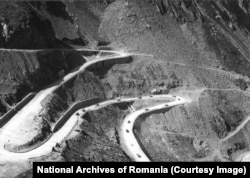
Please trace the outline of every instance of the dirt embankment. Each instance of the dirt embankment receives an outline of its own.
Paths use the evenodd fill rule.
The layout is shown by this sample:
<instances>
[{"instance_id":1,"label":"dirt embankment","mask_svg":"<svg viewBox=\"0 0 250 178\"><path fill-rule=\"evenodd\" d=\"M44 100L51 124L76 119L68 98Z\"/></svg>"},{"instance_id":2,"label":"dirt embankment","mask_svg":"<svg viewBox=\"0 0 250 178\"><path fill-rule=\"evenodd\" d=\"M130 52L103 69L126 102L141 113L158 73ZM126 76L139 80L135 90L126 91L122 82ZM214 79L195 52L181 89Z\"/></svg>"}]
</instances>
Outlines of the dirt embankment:
<instances>
[{"instance_id":1,"label":"dirt embankment","mask_svg":"<svg viewBox=\"0 0 250 178\"><path fill-rule=\"evenodd\" d=\"M120 125L122 121L123 116L127 114L127 106L122 104L118 105L111 105L99 110L90 112L86 114L83 118L82 124L80 125L79 134L75 137L71 139L66 141L66 146L62 153L63 158L67 161L82 161L86 162L91 161L99 162L122 161L129 161L120 146L119 136L118 134Z\"/></svg>"},{"instance_id":2,"label":"dirt embankment","mask_svg":"<svg viewBox=\"0 0 250 178\"><path fill-rule=\"evenodd\" d=\"M81 101L94 98L105 98L106 96L105 90L101 82L98 77L95 76L91 73L87 71L80 74L74 79L73 80L68 82L55 92L55 93L51 98L50 102L48 102L45 106L44 112L42 113L46 117L48 121L53 122L51 123L56 122L59 117L63 114L65 110L75 103Z\"/></svg>"}]
</instances>

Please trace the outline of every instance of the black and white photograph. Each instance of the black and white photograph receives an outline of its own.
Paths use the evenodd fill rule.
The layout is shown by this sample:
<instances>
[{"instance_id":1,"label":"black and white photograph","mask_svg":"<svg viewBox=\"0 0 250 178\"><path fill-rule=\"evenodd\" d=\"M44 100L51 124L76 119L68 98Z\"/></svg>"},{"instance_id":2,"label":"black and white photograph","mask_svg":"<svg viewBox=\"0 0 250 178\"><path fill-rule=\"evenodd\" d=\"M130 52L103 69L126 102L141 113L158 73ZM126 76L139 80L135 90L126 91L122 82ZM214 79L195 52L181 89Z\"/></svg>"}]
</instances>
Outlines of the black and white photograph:
<instances>
[{"instance_id":1,"label":"black and white photograph","mask_svg":"<svg viewBox=\"0 0 250 178\"><path fill-rule=\"evenodd\" d=\"M74 177L73 173L80 173L82 177L89 172L102 174L102 165L108 167L105 173L116 173L115 165L120 165L119 173L127 173L134 174L147 173L172 175L177 174L195 173L211 175L215 172L222 174L247 174L247 163L250 159L250 0L49 0L0 0L0 178L35 178L34 173L44 174L43 177L64 171L67 177ZM229 169L206 167L181 168L181 166L166 168L172 163L184 163L200 163L211 162L215 163L224 162L245 162ZM34 172L35 163L58 163L69 164L68 168L60 169L55 166L38 166ZM126 167L132 164L141 166L141 162L151 162L147 168ZM154 161L163 164L154 169ZM90 170L82 165L96 165ZM71 163L78 163L82 166L70 166Z\"/></svg>"}]
</instances>

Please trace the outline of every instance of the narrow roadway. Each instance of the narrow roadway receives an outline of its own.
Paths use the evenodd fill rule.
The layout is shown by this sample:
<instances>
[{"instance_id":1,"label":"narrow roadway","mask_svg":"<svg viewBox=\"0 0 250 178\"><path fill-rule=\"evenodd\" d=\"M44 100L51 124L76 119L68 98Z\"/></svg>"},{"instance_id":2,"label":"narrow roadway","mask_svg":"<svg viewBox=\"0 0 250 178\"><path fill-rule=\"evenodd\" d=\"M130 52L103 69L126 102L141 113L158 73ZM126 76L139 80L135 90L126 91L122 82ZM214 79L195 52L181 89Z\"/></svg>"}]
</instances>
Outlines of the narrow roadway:
<instances>
[{"instance_id":1,"label":"narrow roadway","mask_svg":"<svg viewBox=\"0 0 250 178\"><path fill-rule=\"evenodd\" d=\"M62 127L50 137L49 137L47 141L36 148L27 152L22 153L18 153L10 152L3 147L8 142L6 136L11 133L13 137L19 137L21 136L13 133L15 133L18 128L24 128L29 127L33 120L39 113L43 108L42 103L49 95L53 93L61 86L66 82L70 80L76 76L90 66L97 63L97 62L123 58L130 57L133 55L154 56L149 54L137 53L126 53L122 51L99 50L83 49L72 49L78 51L86 51L114 53L112 55L100 57L100 56L93 60L88 61L84 64L77 70L65 76L65 77L48 88L39 92L29 103L8 122L4 126L0 131L0 160L24 160L49 154L52 152L52 148L58 143L60 143L69 135L76 125L78 121L78 118L83 116L86 112L104 107L111 104L117 103L134 101L138 99L150 100L154 98L164 98L174 100L164 104L160 104L146 109L142 109L135 111L131 110L132 113L127 116L122 124L121 129L120 135L123 149L130 158L135 161L150 161L140 146L135 137L133 130L136 119L141 115L147 113L152 113L155 111L169 108L174 106L181 105L188 102L183 98L171 95L154 95L136 98L121 98L107 101L96 104L82 109L78 111L70 117ZM12 49L8 51L25 52L34 52L45 51L43 50L26 50ZM6 51L6 49L0 49L0 51L2 50Z\"/></svg>"},{"instance_id":2,"label":"narrow roadway","mask_svg":"<svg viewBox=\"0 0 250 178\"><path fill-rule=\"evenodd\" d=\"M33 122L33 120L43 108L42 103L48 96L56 91L62 85L84 71L90 66L97 63L97 62L130 57L134 55L150 56L154 56L150 54L138 53L126 53L122 51L99 50L85 49L64 49L67 50L90 52L102 52L113 53L112 55L106 56L98 56L93 60L89 60L76 71L69 74L46 89L41 91L19 112L8 122L0 129L0 161L5 160L21 161L50 154L53 148L57 143L61 143L72 131L77 124L80 116L81 118L87 111L96 110L111 104L134 101L140 99L165 98L173 99L173 101L147 108L135 111L131 109L132 113L126 116L121 127L120 136L122 147L128 156L135 161L151 161L149 159L140 146L133 132L134 124L137 118L142 115L148 113L152 113L158 110L167 109L175 106L182 105L189 102L187 99L171 95L158 95L135 98L125 98L106 101L82 109L78 111L70 117L60 129L56 132L44 143L30 151L22 153L16 153L5 150L4 146L8 141L7 134L11 137L21 137L21 135L15 134L17 129L22 128L29 127L29 124ZM245 152L238 157L235 161L250 161L250 152ZM35 50L9 49L0 49L0 51L30 52L34 52L45 51L45 50ZM226 140L237 133L241 127L239 127L236 131L231 133L225 138L222 141ZM249 118L240 125L243 126L249 121ZM62 49L45 49L47 51L60 50ZM213 71L218 69L209 69Z\"/></svg>"},{"instance_id":3,"label":"narrow roadway","mask_svg":"<svg viewBox=\"0 0 250 178\"><path fill-rule=\"evenodd\" d=\"M140 116L147 113L152 113L155 111L170 108L174 106L181 105L187 103L187 100L183 98L176 96L169 95L170 98L174 99L174 101L158 105L144 109L141 109L131 113L125 118L121 127L121 131L120 138L123 148L127 155L133 160L137 162L149 162L150 160L146 154L144 152L140 146L134 134L133 130L136 119Z\"/></svg>"},{"instance_id":4,"label":"narrow roadway","mask_svg":"<svg viewBox=\"0 0 250 178\"><path fill-rule=\"evenodd\" d=\"M111 104L129 102L137 100L165 99L172 100L172 101L152 107L148 108L149 110L142 109L134 112L128 115L125 119L122 125L121 130L121 138L123 141L125 148L126 146L125 152L130 156L132 160L139 161L148 161L144 153L137 142L132 130L133 128L133 124L137 118L139 116L144 113L151 112L161 109L167 108L186 103L186 100L182 98L170 95L151 95L143 97L135 98L120 98L99 103L90 106L79 110L72 115L61 128L50 137L45 143L38 147L30 151L23 153L18 153L10 152L4 149L4 145L0 145L0 160L7 160L20 161L29 159L39 157L50 154L52 152L52 148L58 143L61 143L72 131L76 125L78 121L86 112L99 109ZM143 156L138 160L138 154ZM129 130L131 134L126 134L127 130ZM135 147L131 147L131 143L135 145Z\"/></svg>"},{"instance_id":5,"label":"narrow roadway","mask_svg":"<svg viewBox=\"0 0 250 178\"><path fill-rule=\"evenodd\" d=\"M90 66L96 64L97 62L111 60L116 59L118 60L124 58L129 57L132 55L122 52L116 52L116 56L112 55L113 56L105 56L96 60L92 60L87 62L81 66L78 70L71 73L70 73L63 78L59 81L58 81L48 88L42 90L21 110L8 122L0 129L0 148L4 142L5 143L9 141L9 138L5 136L10 134L13 141L14 139L14 143L19 144L23 144L27 142L27 139L32 139L33 135L38 131L33 130L33 132L30 131L31 126L39 128L39 124L35 120L39 114L43 109L43 105L42 103L46 98L47 97L52 94L61 86L66 82L70 80L76 76ZM13 138L18 137L17 140Z\"/></svg>"}]
</instances>

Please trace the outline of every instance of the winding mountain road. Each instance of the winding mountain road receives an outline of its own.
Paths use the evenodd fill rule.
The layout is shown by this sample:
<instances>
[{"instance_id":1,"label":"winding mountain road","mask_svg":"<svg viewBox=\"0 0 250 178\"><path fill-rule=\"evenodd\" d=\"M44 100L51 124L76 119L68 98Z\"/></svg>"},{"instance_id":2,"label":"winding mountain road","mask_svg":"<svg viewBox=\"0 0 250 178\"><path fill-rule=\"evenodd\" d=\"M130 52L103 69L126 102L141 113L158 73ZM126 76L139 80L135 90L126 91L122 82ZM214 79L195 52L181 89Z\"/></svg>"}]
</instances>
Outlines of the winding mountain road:
<instances>
[{"instance_id":1,"label":"winding mountain road","mask_svg":"<svg viewBox=\"0 0 250 178\"><path fill-rule=\"evenodd\" d=\"M130 114L125 118L121 127L121 132L120 137L123 148L127 155L132 159L137 162L149 162L150 160L146 154L144 152L140 146L134 134L133 130L136 119L140 116L147 113L152 113L155 111L169 108L187 103L187 100L183 98L176 96L170 95L166 97L168 97L173 99L174 101L162 104L157 105L149 108L143 109L138 110Z\"/></svg>"},{"instance_id":2,"label":"winding mountain road","mask_svg":"<svg viewBox=\"0 0 250 178\"><path fill-rule=\"evenodd\" d=\"M175 106L182 105L190 102L190 100L178 96L170 95L154 95L132 98L119 98L98 103L81 109L76 112L55 132L43 143L33 149L26 152L19 153L11 152L5 149L5 145L9 142L9 137L16 138L15 144L22 144L28 141L22 137L32 138L35 136L33 132L18 132L19 127L21 131L29 127L34 120L43 109L43 102L48 96L52 94L61 86L66 82L72 79L80 73L85 71L90 66L102 61L106 61L114 59L117 60L137 55L148 56L153 56L153 55L141 53L127 53L123 51L100 50L84 49L64 49L69 50L88 52L105 53L111 54L105 56L97 55L94 59L86 61L78 70L68 74L60 80L51 85L47 88L41 91L22 109L8 122L0 129L0 161L21 161L39 157L49 155L58 143L62 143L70 134L74 129L78 122L80 117L82 118L86 112L96 110L111 104L129 102L138 100L168 99L172 101L150 107L137 110L130 106L131 113L125 117L120 129L120 137L122 149L132 160L141 162L142 161L146 162L150 160L139 144L133 132L135 122L141 115L153 113L159 110L163 110L171 108ZM235 161L250 161L250 152L245 152L238 157ZM0 49L0 51L34 52L45 51L43 50L38 50ZM241 127L235 131L224 139L226 140L238 132ZM249 120L248 119L240 125L244 126Z\"/></svg>"},{"instance_id":3,"label":"winding mountain road","mask_svg":"<svg viewBox=\"0 0 250 178\"><path fill-rule=\"evenodd\" d=\"M154 95L142 97L134 98L120 98L99 103L82 109L77 112L77 114L73 114L57 132L53 133L44 143L37 147L31 150L26 152L20 153L11 152L5 149L5 145L9 142L8 138L14 138L15 144L23 144L27 141L26 137L29 138L33 138L35 133L27 131L22 133L22 131L29 127L34 121L34 120L39 114L43 109L43 102L48 96L52 94L61 86L66 82L70 80L76 76L80 73L84 71L90 66L102 61L106 61L114 59L118 60L124 58L130 57L134 55L143 55L148 56L148 54L138 53L126 53L122 51L97 50L85 49L76 49L76 51L81 51L106 52L112 55L104 56L99 56L93 60L89 60L78 69L78 70L68 74L60 80L51 85L49 88L42 90L22 109L8 122L0 129L0 160L11 160L16 161L20 160L29 159L46 155L52 152L52 148L58 143L60 143L69 135L76 125L79 117L82 117L85 113L89 111L98 109L105 106L116 103L129 102L134 101L138 99L143 99L145 100L155 98L164 98L173 99L174 101L168 104L162 105L157 106L149 108L151 112L155 110L170 107L174 105L182 104L184 100L177 97L177 98L171 95ZM126 150L127 155L132 155L131 159L137 160L139 152L143 156L143 152L136 142L136 140L132 133L133 128L132 124L127 125L127 119L133 123L139 115L143 114L144 110L134 111L131 115L127 116L121 129L121 133L124 133L124 129L130 131L130 134L121 134L122 140L124 140L124 145L127 149ZM12 49L11 51L23 52L24 51L29 52L33 52L42 51L44 50L18 50ZM136 147L132 148L127 144L127 140L132 140ZM5 49L0 49L1 50L7 50Z\"/></svg>"},{"instance_id":4,"label":"winding mountain road","mask_svg":"<svg viewBox=\"0 0 250 178\"><path fill-rule=\"evenodd\" d=\"M32 150L27 152L21 153L10 152L4 148L4 144L0 144L0 160L7 160L20 161L39 157L50 154L52 152L52 148L56 146L57 143L61 143L71 132L79 121L79 118L83 117L85 113L91 111L99 109L112 104L128 102L139 100L167 99L172 101L145 109L138 110L128 115L125 119L121 127L121 134L120 136L125 147L126 147L125 151L133 160L138 161L149 161L149 160L140 147L133 133L133 125L136 119L142 114L168 108L186 103L186 99L171 95L151 95L149 96L140 97L132 98L119 98L98 103L85 108L83 108L74 113L59 130L52 135L45 143L38 147ZM133 144L135 146L130 146ZM129 134L127 133L129 130Z\"/></svg>"},{"instance_id":5,"label":"winding mountain road","mask_svg":"<svg viewBox=\"0 0 250 178\"><path fill-rule=\"evenodd\" d=\"M122 52L116 51L115 55L109 56L104 56L104 57L89 61L83 64L78 70L68 74L60 80L51 85L50 87L40 91L25 107L21 110L8 122L0 129L0 146L4 143L9 142L10 139L5 135L11 135L12 140L16 144L23 144L27 142L27 139L32 139L36 131L33 129L33 132L31 132L31 125L34 128L39 128L39 123L36 121L38 118L39 113L43 110L43 102L46 98L47 97L54 93L58 88L68 81L72 79L80 73L84 72L88 67L102 61L106 61L115 59L119 60L120 59L126 58L131 56L132 55ZM17 139L14 138L17 137Z\"/></svg>"}]
</instances>

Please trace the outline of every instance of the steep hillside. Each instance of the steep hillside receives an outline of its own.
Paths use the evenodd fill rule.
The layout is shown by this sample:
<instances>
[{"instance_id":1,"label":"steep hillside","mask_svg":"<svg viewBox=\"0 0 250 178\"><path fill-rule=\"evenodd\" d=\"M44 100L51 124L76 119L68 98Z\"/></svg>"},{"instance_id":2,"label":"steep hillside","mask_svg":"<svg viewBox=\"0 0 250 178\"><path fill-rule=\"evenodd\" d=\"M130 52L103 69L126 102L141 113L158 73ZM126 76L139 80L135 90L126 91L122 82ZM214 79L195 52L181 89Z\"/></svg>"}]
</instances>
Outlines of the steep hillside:
<instances>
[{"instance_id":1,"label":"steep hillside","mask_svg":"<svg viewBox=\"0 0 250 178\"><path fill-rule=\"evenodd\" d=\"M42 88L45 87L61 77L59 73L62 71L66 71L63 73L67 73L69 72L76 67L77 67L85 62L85 59L81 55L76 52L72 51L54 50L56 51L32 52L19 52L11 51L13 52L5 51L0 51L1 58L0 65L1 80L0 87L0 94L10 105L14 104L22 99L26 95L30 92L38 91ZM2 106L4 112L5 111L5 106Z\"/></svg>"},{"instance_id":2,"label":"steep hillside","mask_svg":"<svg viewBox=\"0 0 250 178\"><path fill-rule=\"evenodd\" d=\"M91 42L87 40L82 32L82 26L80 29L77 21L74 15L75 12L69 12L69 8L63 2L59 1L33 1L11 2L3 1L0 6L1 11L0 15L1 27L1 32L0 47L9 48L33 49L60 48L69 48L69 45L77 45L84 46ZM91 17L86 20L92 20ZM71 5L74 7L76 5Z\"/></svg>"},{"instance_id":3,"label":"steep hillside","mask_svg":"<svg viewBox=\"0 0 250 178\"><path fill-rule=\"evenodd\" d=\"M0 48L9 48L14 50L0 51L0 77L0 95L11 105L19 101L27 94L32 91L38 91L42 88L47 86L60 77L73 69L84 63L85 59L78 53L73 51L64 51L60 50L52 51L46 51L43 49L53 48L70 49L74 46L82 47L91 44L97 45L99 40L96 33L91 34L90 32L98 31L99 17L93 15L89 9L93 6L87 3L80 5L85 2L74 3L55 1L48 2L32 1L24 1L20 2L16 1L10 2L4 1L0 3L1 14L0 12ZM0 112L4 113L9 109L4 104L0 102ZM93 27L87 29L85 22L87 21L91 22L93 19L95 22ZM45 51L15 51L15 49L41 49ZM76 21L74 13L81 17L85 17L83 22ZM105 3L99 2L101 8L105 7ZM89 13L89 16L84 16ZM88 36L84 37L86 33ZM70 7L72 10L69 12ZM85 34L84 30L87 30Z\"/></svg>"},{"instance_id":4,"label":"steep hillside","mask_svg":"<svg viewBox=\"0 0 250 178\"><path fill-rule=\"evenodd\" d=\"M192 103L166 112L159 115L154 115L141 119L140 129L136 132L154 161L177 161L208 160L212 161L219 160L223 161L234 160L236 155L249 149L248 143L249 137L246 133L248 129L247 123L249 114L247 110L248 104L247 99L249 95L248 89L249 83L249 35L248 26L245 22L248 18L248 1L180 1L163 0L155 1L134 1L117 1L111 4L105 11L99 31L103 38L113 42L113 46L119 46L125 50L153 54L153 57L136 56L133 63L113 67L108 73L104 81L111 89L113 93L128 96L149 93L154 90L166 93L174 93L191 98ZM241 141L237 141L239 128L244 136ZM232 134L231 138L218 146L217 141L227 139ZM188 131L196 131L191 133Z\"/></svg>"},{"instance_id":5,"label":"steep hillside","mask_svg":"<svg viewBox=\"0 0 250 178\"><path fill-rule=\"evenodd\" d=\"M85 72L64 86L47 101L45 115L52 124L73 104L78 101L99 97L105 99L110 99L119 96L125 97L147 95L151 93L171 93L191 100L191 102L159 113L143 116L136 123L135 132L137 137L144 148L153 161L235 161L240 154L250 150L249 143L249 125L250 69L250 43L249 38L250 2L246 0L223 0L219 1L183 0L114 0L95 1L85 0L81 1L34 2L0 3L2 34L0 44L1 48L62 48L87 47L94 48L107 45L114 49L132 53L143 53L148 55L134 55L132 61L128 63L116 64ZM130 161L122 150L119 140L119 129L124 116L129 112L127 105L111 105L100 110L92 111L85 115L70 136L68 140L49 156L37 160L90 161ZM2 51L0 64L0 92L9 104L15 103L30 91L38 91L59 78L58 74L63 70L67 72L85 62L82 56L75 52L70 53L61 50L50 52L14 52ZM0 103L0 112L4 113L9 109ZM138 104L130 103L137 108L142 108Z\"/></svg>"}]
</instances>

